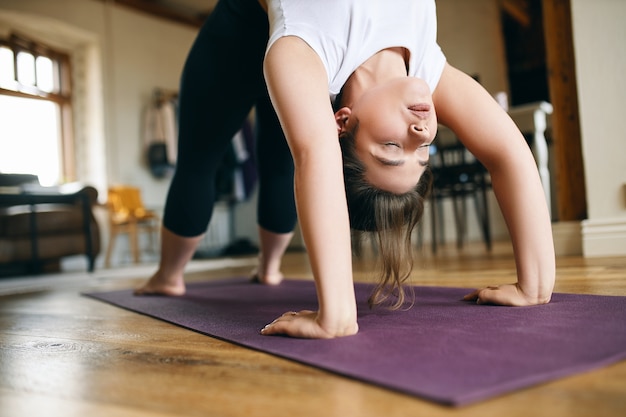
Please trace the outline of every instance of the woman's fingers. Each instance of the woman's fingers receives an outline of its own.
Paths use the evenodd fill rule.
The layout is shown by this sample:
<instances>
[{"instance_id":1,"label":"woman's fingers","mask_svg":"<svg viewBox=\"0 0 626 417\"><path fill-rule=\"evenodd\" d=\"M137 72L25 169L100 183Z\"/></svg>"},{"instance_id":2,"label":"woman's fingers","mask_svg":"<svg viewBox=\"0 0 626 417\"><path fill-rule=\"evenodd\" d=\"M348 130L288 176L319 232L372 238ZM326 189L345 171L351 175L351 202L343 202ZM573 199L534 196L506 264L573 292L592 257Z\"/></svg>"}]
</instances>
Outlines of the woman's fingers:
<instances>
[{"instance_id":1,"label":"woman's fingers","mask_svg":"<svg viewBox=\"0 0 626 417\"><path fill-rule=\"evenodd\" d=\"M478 304L487 304L507 306L525 306L534 305L534 303L530 302L519 289L516 284L504 284L506 285L492 286L476 290L467 295L462 298L466 301L474 301Z\"/></svg>"},{"instance_id":2,"label":"woman's fingers","mask_svg":"<svg viewBox=\"0 0 626 417\"><path fill-rule=\"evenodd\" d=\"M261 331L261 335L271 335L284 334L292 337L305 338L330 338L333 336L328 334L325 330L320 327L316 320L317 316L316 312L308 310L304 310L299 312L290 311L285 313L271 323L265 326Z\"/></svg>"}]
</instances>

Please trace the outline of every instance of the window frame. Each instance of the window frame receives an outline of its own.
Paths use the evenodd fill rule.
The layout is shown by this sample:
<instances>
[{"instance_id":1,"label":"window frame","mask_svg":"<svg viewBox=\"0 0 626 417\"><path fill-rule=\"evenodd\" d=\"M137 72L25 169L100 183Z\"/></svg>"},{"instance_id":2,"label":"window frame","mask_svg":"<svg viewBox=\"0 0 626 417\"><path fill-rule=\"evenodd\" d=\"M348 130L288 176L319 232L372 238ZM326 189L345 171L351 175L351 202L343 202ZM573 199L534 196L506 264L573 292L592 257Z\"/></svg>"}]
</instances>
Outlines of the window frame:
<instances>
[{"instance_id":1,"label":"window frame","mask_svg":"<svg viewBox=\"0 0 626 417\"><path fill-rule=\"evenodd\" d=\"M61 162L60 160L62 182L77 181L73 132L72 87L70 55L22 35L13 33L7 38L0 38L0 47L5 47L11 49L13 53L15 78L17 78L17 57L19 52L31 53L36 59L41 56L51 59L56 65L58 75L58 91L47 92L34 86L23 85L16 80L16 90L0 86L0 95L5 95L24 98L49 101L58 105L60 117L59 124L60 132Z\"/></svg>"}]
</instances>

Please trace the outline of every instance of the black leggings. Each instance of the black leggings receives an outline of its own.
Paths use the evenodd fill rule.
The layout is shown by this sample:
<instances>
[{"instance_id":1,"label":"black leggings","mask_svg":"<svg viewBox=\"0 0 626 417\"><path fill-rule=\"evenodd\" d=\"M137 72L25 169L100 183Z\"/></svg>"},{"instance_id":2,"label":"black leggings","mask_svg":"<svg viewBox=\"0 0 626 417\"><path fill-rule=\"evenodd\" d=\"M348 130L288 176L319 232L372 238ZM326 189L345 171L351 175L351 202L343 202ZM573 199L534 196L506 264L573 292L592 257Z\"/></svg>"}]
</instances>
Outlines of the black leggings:
<instances>
[{"instance_id":1,"label":"black leggings","mask_svg":"<svg viewBox=\"0 0 626 417\"><path fill-rule=\"evenodd\" d=\"M260 226L275 233L286 233L292 231L297 221L293 189L293 160L278 120L270 101L264 79L262 67L269 31L267 15L256 0L221 0L201 29L190 51L182 73L179 100L179 130L177 167L168 192L163 222L166 228L178 235L188 237L197 236L205 232L211 219L216 195L216 171L235 134L241 128L252 107L256 108L256 148L259 183L257 221Z\"/></svg>"}]
</instances>

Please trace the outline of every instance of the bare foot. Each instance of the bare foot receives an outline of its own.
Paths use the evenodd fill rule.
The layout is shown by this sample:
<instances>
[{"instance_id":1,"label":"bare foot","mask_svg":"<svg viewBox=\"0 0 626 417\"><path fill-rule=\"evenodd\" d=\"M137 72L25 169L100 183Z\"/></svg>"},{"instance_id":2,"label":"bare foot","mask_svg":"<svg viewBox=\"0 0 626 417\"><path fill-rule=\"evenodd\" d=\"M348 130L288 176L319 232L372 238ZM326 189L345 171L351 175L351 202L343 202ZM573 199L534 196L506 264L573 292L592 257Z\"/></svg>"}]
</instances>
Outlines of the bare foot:
<instances>
[{"instance_id":1,"label":"bare foot","mask_svg":"<svg viewBox=\"0 0 626 417\"><path fill-rule=\"evenodd\" d=\"M186 289L184 281L182 277L178 278L164 277L157 271L145 284L134 291L134 295L155 295L176 296L180 296L185 294Z\"/></svg>"},{"instance_id":2,"label":"bare foot","mask_svg":"<svg viewBox=\"0 0 626 417\"><path fill-rule=\"evenodd\" d=\"M261 274L258 269L254 269L252 273L252 277L251 281L257 283L268 285L278 285L282 282L284 278L283 274L281 272Z\"/></svg>"}]
</instances>

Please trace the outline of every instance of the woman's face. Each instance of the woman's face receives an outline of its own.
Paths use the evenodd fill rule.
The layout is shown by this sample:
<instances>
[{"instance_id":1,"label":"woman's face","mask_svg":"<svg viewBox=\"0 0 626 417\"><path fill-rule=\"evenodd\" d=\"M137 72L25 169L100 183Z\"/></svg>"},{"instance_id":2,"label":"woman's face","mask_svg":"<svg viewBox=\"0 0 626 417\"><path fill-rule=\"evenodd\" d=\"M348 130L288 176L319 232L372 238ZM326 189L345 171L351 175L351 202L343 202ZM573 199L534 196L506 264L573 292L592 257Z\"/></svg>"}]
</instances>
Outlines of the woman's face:
<instances>
[{"instance_id":1,"label":"woman's face","mask_svg":"<svg viewBox=\"0 0 626 417\"><path fill-rule=\"evenodd\" d=\"M429 155L429 146L434 139L437 131L437 120L430 90L427 84L421 79L410 77L401 77L366 91L351 109L345 108L338 111L338 121L343 110L346 117L344 127L347 131L359 123L355 138L356 151L366 168L366 179L377 188L398 194L407 192L416 185L427 166Z\"/></svg>"}]
</instances>

